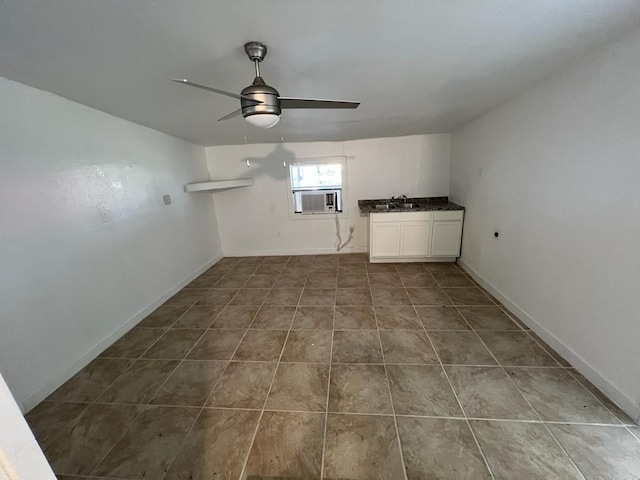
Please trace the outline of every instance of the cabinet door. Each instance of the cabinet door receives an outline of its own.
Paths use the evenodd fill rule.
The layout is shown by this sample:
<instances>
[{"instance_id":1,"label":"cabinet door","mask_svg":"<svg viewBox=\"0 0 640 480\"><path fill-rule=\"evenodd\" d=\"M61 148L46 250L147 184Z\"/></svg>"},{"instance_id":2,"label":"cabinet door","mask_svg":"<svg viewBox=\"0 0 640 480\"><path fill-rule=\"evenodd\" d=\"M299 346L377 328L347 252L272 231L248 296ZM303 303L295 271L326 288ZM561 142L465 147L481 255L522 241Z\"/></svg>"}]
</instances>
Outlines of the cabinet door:
<instances>
[{"instance_id":1,"label":"cabinet door","mask_svg":"<svg viewBox=\"0 0 640 480\"><path fill-rule=\"evenodd\" d=\"M458 257L460 254L462 227L462 221L439 221L433 223L433 230L431 246L431 256L437 256Z\"/></svg>"},{"instance_id":2,"label":"cabinet door","mask_svg":"<svg viewBox=\"0 0 640 480\"><path fill-rule=\"evenodd\" d=\"M408 257L421 257L429 255L430 226L431 222L427 221L417 221L413 222L401 222L401 240L400 255Z\"/></svg>"},{"instance_id":3,"label":"cabinet door","mask_svg":"<svg viewBox=\"0 0 640 480\"><path fill-rule=\"evenodd\" d=\"M397 257L400 253L400 223L396 222L391 222L387 223L371 223L371 257Z\"/></svg>"}]
</instances>

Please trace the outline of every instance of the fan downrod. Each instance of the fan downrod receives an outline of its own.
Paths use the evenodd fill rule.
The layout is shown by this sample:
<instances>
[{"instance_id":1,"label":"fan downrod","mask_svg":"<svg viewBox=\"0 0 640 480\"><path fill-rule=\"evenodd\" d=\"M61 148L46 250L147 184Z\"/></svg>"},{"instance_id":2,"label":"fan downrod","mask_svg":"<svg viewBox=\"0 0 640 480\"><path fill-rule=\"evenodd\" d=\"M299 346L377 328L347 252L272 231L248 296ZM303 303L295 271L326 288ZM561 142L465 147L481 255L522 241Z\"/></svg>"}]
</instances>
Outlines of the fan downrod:
<instances>
[{"instance_id":1,"label":"fan downrod","mask_svg":"<svg viewBox=\"0 0 640 480\"><path fill-rule=\"evenodd\" d=\"M267 52L267 46L259 42L249 42L244 45L245 51L251 61L255 61L262 62L266 56Z\"/></svg>"}]
</instances>

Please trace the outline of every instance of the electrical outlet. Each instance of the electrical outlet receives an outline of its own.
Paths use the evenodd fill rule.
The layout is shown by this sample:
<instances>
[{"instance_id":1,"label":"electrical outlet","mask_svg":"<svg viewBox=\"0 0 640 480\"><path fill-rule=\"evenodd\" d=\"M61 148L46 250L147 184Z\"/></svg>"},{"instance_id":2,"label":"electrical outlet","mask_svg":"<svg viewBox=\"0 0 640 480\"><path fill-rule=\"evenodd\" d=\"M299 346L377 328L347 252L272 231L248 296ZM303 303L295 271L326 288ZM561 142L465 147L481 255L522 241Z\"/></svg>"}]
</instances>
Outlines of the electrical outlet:
<instances>
[{"instance_id":1,"label":"electrical outlet","mask_svg":"<svg viewBox=\"0 0 640 480\"><path fill-rule=\"evenodd\" d=\"M172 201L171 200L171 196L169 195L163 195L163 197L162 197L164 205L171 205Z\"/></svg>"}]
</instances>

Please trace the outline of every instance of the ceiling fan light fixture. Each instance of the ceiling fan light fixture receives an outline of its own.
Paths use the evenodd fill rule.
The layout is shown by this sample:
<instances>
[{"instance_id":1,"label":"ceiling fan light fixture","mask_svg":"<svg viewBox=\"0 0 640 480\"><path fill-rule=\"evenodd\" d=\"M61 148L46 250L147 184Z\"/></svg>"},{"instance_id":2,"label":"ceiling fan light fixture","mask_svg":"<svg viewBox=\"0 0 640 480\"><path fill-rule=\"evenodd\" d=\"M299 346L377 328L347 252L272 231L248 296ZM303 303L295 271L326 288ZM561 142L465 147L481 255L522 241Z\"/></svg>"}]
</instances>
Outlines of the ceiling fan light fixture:
<instances>
[{"instance_id":1,"label":"ceiling fan light fixture","mask_svg":"<svg viewBox=\"0 0 640 480\"><path fill-rule=\"evenodd\" d=\"M280 116L275 114L267 113L257 113L245 117L246 121L252 125L260 128L267 129L274 127L280 120Z\"/></svg>"}]
</instances>

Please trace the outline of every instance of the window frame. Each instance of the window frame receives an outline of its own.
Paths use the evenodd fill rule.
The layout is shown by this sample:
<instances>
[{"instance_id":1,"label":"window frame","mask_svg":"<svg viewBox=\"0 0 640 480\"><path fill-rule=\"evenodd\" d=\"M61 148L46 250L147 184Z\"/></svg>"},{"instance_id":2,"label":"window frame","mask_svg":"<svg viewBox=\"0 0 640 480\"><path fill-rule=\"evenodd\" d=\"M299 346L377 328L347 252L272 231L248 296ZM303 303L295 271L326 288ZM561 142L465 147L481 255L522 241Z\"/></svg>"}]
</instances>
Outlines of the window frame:
<instances>
[{"instance_id":1,"label":"window frame","mask_svg":"<svg viewBox=\"0 0 640 480\"><path fill-rule=\"evenodd\" d=\"M342 179L341 184L340 191L342 211L337 212L338 218L347 218L347 193L346 189L347 181L347 156L332 156L330 157L318 157L298 158L286 160L285 179L286 196L288 204L289 218L293 220L308 220L331 219L335 218L336 212L325 213L305 214L299 212L295 212L294 191L291 176L291 166L294 165L341 164L341 175ZM335 190L335 188L330 187L326 187L325 190ZM298 191L303 189L294 189Z\"/></svg>"}]
</instances>

